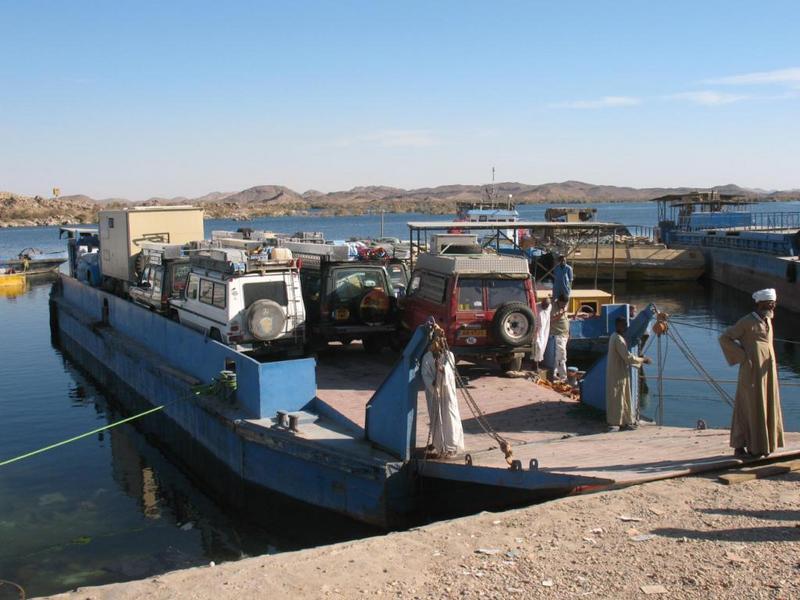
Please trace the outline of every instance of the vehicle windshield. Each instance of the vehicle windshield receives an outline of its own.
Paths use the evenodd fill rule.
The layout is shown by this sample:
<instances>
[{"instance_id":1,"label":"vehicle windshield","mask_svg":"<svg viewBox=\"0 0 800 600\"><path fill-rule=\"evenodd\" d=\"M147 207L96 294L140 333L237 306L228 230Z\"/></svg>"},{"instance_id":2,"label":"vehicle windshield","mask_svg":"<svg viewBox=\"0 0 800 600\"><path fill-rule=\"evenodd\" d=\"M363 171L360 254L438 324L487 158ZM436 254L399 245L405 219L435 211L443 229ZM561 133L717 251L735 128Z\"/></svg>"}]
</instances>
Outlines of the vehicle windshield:
<instances>
[{"instance_id":1,"label":"vehicle windshield","mask_svg":"<svg viewBox=\"0 0 800 600\"><path fill-rule=\"evenodd\" d=\"M247 308L256 301L262 299L272 300L284 307L288 305L287 292L285 281L280 280L278 281L262 281L247 283L243 284L243 291L245 308Z\"/></svg>"},{"instance_id":2,"label":"vehicle windshield","mask_svg":"<svg viewBox=\"0 0 800 600\"><path fill-rule=\"evenodd\" d=\"M383 270L380 268L347 268L343 269L337 269L333 274L333 286L332 293L339 302L348 302L358 298L373 289L381 289L385 292L391 292L387 288Z\"/></svg>"}]
</instances>

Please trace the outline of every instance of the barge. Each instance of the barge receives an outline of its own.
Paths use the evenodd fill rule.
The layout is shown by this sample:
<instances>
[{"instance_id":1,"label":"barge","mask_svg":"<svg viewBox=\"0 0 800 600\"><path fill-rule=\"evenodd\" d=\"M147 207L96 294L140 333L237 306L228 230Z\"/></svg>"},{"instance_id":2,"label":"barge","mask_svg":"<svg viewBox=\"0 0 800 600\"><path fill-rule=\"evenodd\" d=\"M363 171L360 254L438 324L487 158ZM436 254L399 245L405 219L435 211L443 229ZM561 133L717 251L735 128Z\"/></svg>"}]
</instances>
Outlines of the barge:
<instances>
[{"instance_id":1,"label":"barge","mask_svg":"<svg viewBox=\"0 0 800 600\"><path fill-rule=\"evenodd\" d=\"M713 280L747 293L764 288L776 288L780 306L794 312L800 312L800 229L800 212L753 212L742 209L753 202L740 197L721 195L713 191L660 197L653 200L658 203L660 237L670 248L689 250L701 253L705 260L707 276Z\"/></svg>"},{"instance_id":2,"label":"barge","mask_svg":"<svg viewBox=\"0 0 800 600\"><path fill-rule=\"evenodd\" d=\"M251 490L264 491L284 499L326 509L381 528L401 527L420 515L431 516L442 507L451 513L504 507L543 498L631 485L636 483L740 464L726 449L727 432L644 426L640 431L608 434L604 422L582 416L575 401L525 379L499 378L477 362L458 368L467 379L471 402L459 398L467 452L448 459L425 458L428 417L420 388L419 365L429 343L429 327L419 326L400 355L368 355L346 346L326 356L262 362L154 311L66 274L60 274L52 287L50 311L54 339L67 356L112 393L130 415L157 407L158 411L136 421L170 457L223 504L246 508L257 519L261 508ZM585 396L601 407L604 366L601 360L587 375ZM799 436L788 434L788 455L800 444ZM498 449L500 438L512 449L511 455ZM143 240L164 229L154 226L153 232L141 231Z\"/></svg>"}]
</instances>

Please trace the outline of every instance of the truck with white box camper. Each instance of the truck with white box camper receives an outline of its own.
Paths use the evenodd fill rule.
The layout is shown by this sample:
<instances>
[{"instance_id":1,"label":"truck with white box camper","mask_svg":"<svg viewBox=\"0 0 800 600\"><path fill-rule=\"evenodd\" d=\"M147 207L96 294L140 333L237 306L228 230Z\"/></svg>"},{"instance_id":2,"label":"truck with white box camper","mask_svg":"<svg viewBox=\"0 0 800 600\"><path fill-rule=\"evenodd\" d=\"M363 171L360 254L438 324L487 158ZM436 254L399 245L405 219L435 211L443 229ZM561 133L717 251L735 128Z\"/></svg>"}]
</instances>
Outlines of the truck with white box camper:
<instances>
[{"instance_id":1,"label":"truck with white box camper","mask_svg":"<svg viewBox=\"0 0 800 600\"><path fill-rule=\"evenodd\" d=\"M139 282L143 269L142 251L146 243L180 245L204 239L203 210L192 206L165 206L161 207L133 207L121 209L100 210L98 217L98 228L100 248L100 269L103 279L103 287L120 295L126 295L130 287Z\"/></svg>"}]
</instances>

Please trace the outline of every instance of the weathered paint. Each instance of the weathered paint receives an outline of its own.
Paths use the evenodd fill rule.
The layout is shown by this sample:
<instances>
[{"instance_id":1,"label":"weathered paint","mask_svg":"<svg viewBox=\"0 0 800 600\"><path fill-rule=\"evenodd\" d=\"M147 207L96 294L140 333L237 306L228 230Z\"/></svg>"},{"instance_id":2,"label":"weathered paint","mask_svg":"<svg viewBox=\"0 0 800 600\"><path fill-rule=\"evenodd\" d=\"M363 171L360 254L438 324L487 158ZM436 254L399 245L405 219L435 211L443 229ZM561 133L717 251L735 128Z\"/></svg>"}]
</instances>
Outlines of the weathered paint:
<instances>
[{"instance_id":1,"label":"weathered paint","mask_svg":"<svg viewBox=\"0 0 800 600\"><path fill-rule=\"evenodd\" d=\"M129 392L120 397L133 411L149 405L165 404L162 414L186 434L181 443L166 434L158 440L182 463L202 478L204 464L194 462L194 453L188 446L203 448L236 478L310 504L330 509L385 528L412 509L412 481L391 456L373 450L358 431L348 438L337 424L330 423L332 441L310 439L271 427L271 422L251 418L264 407L259 396L265 389L271 406L312 409L315 405L306 382L293 381L294 386L272 387L268 382L278 374L269 370L265 381L259 363L149 311L63 276L60 291L53 297L54 316L65 350L102 384ZM220 399L195 396L191 391L192 384L209 381L229 360L236 361L240 386L237 403L227 403ZM295 366L301 371L314 362L300 359ZM108 323L102 321L104 300L108 303ZM317 423L324 433L327 421L321 416ZM347 452L340 451L340 444L347 443ZM196 351L183 354L193 344ZM309 379L315 385L313 367Z\"/></svg>"},{"instance_id":2,"label":"weathered paint","mask_svg":"<svg viewBox=\"0 0 800 600\"><path fill-rule=\"evenodd\" d=\"M613 482L607 479L552 472L523 465L521 469L515 470L508 468L502 468L429 461L420 461L418 468L421 476L493 486L499 488L512 488L532 490L556 490L567 493L581 486L601 486L608 485Z\"/></svg>"},{"instance_id":3,"label":"weathered paint","mask_svg":"<svg viewBox=\"0 0 800 600\"><path fill-rule=\"evenodd\" d=\"M574 319L570 321L570 333L567 345L567 356L569 361L570 352L576 352L592 354L597 354L605 352L610 334L615 330L615 321L619 316L629 319L630 311L630 304L608 304L601 306L600 315L584 319ZM544 366L550 369L554 368L555 362L555 338L551 336L547 344L542 362Z\"/></svg>"},{"instance_id":4,"label":"weathered paint","mask_svg":"<svg viewBox=\"0 0 800 600\"><path fill-rule=\"evenodd\" d=\"M607 353L599 357L586 374L580 383L581 401L586 404L604 412L606 408L606 373ZM648 333L655 319L656 311L655 305L651 304L638 313L634 319L630 320L625 336L629 349L635 351L644 335ZM638 369L631 368L630 376L632 389L633 414L637 413L639 400L638 385Z\"/></svg>"},{"instance_id":5,"label":"weathered paint","mask_svg":"<svg viewBox=\"0 0 800 600\"><path fill-rule=\"evenodd\" d=\"M797 256L800 251L800 232L736 231L670 231L669 236L670 244L681 247L699 247L705 257L707 265L706 272L711 279L749 294L756 290L764 288L776 288L781 307L800 313L800 261Z\"/></svg>"},{"instance_id":6,"label":"weathered paint","mask_svg":"<svg viewBox=\"0 0 800 600\"><path fill-rule=\"evenodd\" d=\"M421 326L415 332L411 340L404 350L400 360L367 404L365 429L367 439L403 461L410 460L416 438L417 395L419 386L417 375L422 355L428 344L427 329Z\"/></svg>"}]
</instances>

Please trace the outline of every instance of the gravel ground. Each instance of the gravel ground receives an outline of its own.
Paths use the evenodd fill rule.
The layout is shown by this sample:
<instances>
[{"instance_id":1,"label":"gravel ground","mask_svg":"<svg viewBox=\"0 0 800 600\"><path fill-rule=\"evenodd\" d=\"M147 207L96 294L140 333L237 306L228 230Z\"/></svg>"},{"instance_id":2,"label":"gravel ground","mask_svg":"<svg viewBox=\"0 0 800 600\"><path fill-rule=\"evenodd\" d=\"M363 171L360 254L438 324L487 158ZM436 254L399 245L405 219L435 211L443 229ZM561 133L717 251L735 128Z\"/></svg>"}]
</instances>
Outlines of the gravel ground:
<instances>
[{"instance_id":1,"label":"gravel ground","mask_svg":"<svg viewBox=\"0 0 800 600\"><path fill-rule=\"evenodd\" d=\"M503 513L485 513L404 532L292 553L252 558L220 565L173 572L147 580L77 590L57 598L83 599L172 598L395 598L399 599L542 598L800 598L800 472L728 486L719 484L713 476L667 480L611 492L567 498Z\"/></svg>"}]
</instances>

